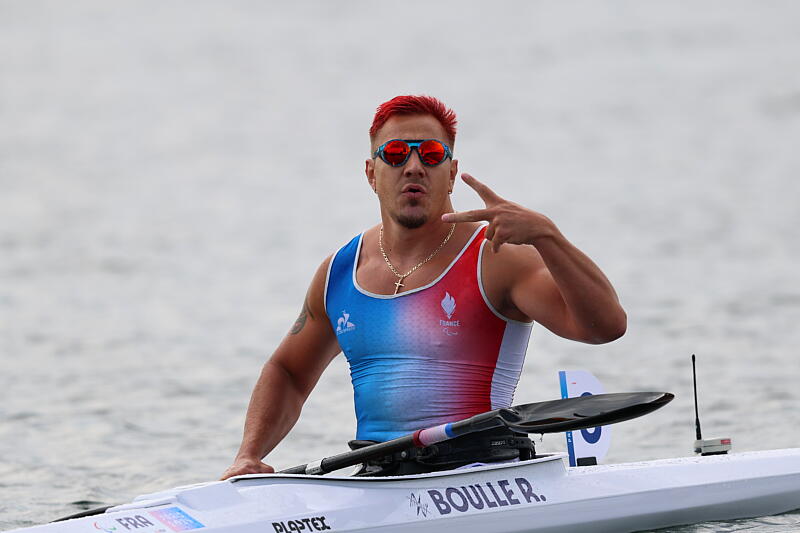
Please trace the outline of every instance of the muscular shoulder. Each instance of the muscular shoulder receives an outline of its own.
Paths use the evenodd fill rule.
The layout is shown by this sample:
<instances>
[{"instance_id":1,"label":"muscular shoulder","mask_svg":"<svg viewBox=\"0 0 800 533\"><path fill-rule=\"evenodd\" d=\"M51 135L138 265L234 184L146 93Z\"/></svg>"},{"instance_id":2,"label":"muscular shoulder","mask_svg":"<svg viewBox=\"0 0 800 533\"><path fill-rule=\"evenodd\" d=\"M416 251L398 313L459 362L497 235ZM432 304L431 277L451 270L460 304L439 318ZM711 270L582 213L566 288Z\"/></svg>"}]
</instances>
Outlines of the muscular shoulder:
<instances>
[{"instance_id":1,"label":"muscular shoulder","mask_svg":"<svg viewBox=\"0 0 800 533\"><path fill-rule=\"evenodd\" d=\"M350 247L354 246L359 239L366 239L367 234L374 231L377 235L377 230L378 226L366 230L362 233L355 236L325 258L318 267L313 277L309 290L309 296L313 301L314 304L319 306L323 312L325 306L324 302L326 286L331 269L331 264L338 255Z\"/></svg>"},{"instance_id":2,"label":"muscular shoulder","mask_svg":"<svg viewBox=\"0 0 800 533\"><path fill-rule=\"evenodd\" d=\"M313 276L310 284L306 298L305 305L312 316L326 316L325 307L325 288L330 264L335 254L331 254L321 262Z\"/></svg>"},{"instance_id":3,"label":"muscular shoulder","mask_svg":"<svg viewBox=\"0 0 800 533\"><path fill-rule=\"evenodd\" d=\"M492 251L491 242L486 242L483 249L482 264L482 282L488 298L494 307L504 316L511 319L527 322L532 319L520 311L512 302L511 297L512 290L519 284L536 276L548 274L547 268L539 252L532 245L517 245L505 244L496 252Z\"/></svg>"}]
</instances>

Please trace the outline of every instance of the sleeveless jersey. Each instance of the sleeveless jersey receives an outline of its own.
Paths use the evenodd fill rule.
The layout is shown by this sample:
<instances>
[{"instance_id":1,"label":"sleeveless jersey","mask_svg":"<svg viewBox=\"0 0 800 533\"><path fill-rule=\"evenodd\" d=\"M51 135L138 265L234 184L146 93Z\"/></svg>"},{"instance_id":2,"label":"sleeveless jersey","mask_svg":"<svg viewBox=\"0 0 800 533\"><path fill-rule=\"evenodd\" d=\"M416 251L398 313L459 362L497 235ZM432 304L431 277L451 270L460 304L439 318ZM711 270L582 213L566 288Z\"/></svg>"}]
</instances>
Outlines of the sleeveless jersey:
<instances>
[{"instance_id":1,"label":"sleeveless jersey","mask_svg":"<svg viewBox=\"0 0 800 533\"><path fill-rule=\"evenodd\" d=\"M510 406L523 364L532 325L504 318L492 306L485 294L481 280L481 259L484 247L485 225L477 230L454 260L436 280L425 286L395 295L382 295L368 292L357 284L356 271L363 235L357 236L338 251L330 263L325 288L325 308L341 347L349 362L357 421L357 439L384 441L410 433L418 429L459 420L488 410Z\"/></svg>"}]
</instances>

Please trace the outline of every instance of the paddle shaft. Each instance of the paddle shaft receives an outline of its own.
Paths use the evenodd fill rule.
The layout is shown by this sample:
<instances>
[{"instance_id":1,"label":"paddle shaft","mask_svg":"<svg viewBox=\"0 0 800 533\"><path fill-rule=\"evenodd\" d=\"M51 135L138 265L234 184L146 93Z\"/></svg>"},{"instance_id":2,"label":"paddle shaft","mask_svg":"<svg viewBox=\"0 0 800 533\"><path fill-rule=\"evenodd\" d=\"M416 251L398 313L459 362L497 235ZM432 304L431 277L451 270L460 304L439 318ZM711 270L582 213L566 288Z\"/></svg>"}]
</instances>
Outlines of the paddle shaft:
<instances>
[{"instance_id":1,"label":"paddle shaft","mask_svg":"<svg viewBox=\"0 0 800 533\"><path fill-rule=\"evenodd\" d=\"M421 448L460 436L506 425L499 415L500 409L479 414L464 420L420 430L412 434L339 454L314 462L289 468L278 472L290 474L323 474L409 449L414 447Z\"/></svg>"},{"instance_id":2,"label":"paddle shaft","mask_svg":"<svg viewBox=\"0 0 800 533\"><path fill-rule=\"evenodd\" d=\"M318 461L283 470L279 473L298 474L323 474L416 447L421 448L467 434L504 426L512 430L525 433L546 433L571 430L576 430L624 421L649 413L672 400L672 393L622 393L594 395L535 403L485 412L463 420L417 431L413 434L325 458Z\"/></svg>"}]
</instances>

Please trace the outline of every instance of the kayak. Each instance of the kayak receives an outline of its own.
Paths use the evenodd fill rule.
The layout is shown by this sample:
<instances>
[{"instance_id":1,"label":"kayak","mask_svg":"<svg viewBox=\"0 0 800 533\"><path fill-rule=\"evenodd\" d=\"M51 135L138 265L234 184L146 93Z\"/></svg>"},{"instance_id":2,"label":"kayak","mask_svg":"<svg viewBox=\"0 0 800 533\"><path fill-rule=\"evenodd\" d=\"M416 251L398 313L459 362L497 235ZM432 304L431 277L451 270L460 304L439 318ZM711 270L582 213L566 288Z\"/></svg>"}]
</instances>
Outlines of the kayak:
<instances>
[{"instance_id":1,"label":"kayak","mask_svg":"<svg viewBox=\"0 0 800 533\"><path fill-rule=\"evenodd\" d=\"M539 454L522 461L467 466L453 470L403 476L370 477L323 475L412 448L423 448L460 436L500 427L524 433L548 433L577 430L616 423L645 415L669 403L674 395L659 391L592 395L541 402L488 411L460 421L419 430L414 433L266 475L246 475L139 496L127 504L92 510L49 524L17 530L21 533L128 533L162 533L196 530L232 533L275 533L329 531L436 532L458 528L460 532L571 532L585 528L594 532L625 532L715 520L762 516L800 509L800 448L728 455L723 442L702 441L697 423L698 451L712 455L611 465L569 466L567 453Z\"/></svg>"},{"instance_id":2,"label":"kayak","mask_svg":"<svg viewBox=\"0 0 800 533\"><path fill-rule=\"evenodd\" d=\"M456 529L460 532L570 532L574 531L611 532L638 531L707 521L772 515L800 508L800 448L723 455L701 456L607 465L568 467L566 453L544 454L525 461L477 466L442 472L392 477L358 477L297 474L248 475L143 495L130 503L109 508L105 513L17 530L28 533L128 533L167 533L194 529L230 533L274 533L327 531L438 532Z\"/></svg>"}]
</instances>

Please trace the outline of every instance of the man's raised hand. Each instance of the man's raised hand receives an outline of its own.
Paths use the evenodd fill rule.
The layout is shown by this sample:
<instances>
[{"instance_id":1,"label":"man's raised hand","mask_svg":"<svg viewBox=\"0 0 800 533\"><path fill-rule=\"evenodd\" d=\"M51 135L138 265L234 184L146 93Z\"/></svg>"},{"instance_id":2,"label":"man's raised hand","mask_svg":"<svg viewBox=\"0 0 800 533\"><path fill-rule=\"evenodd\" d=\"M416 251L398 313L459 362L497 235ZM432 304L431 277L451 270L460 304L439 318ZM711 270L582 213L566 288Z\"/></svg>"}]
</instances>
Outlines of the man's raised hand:
<instances>
[{"instance_id":1,"label":"man's raised hand","mask_svg":"<svg viewBox=\"0 0 800 533\"><path fill-rule=\"evenodd\" d=\"M496 253L503 244L527 244L534 245L536 239L554 235L557 231L554 224L545 216L504 199L499 196L486 185L467 173L462 173L461 177L464 182L476 191L485 204L486 208L456 213L448 213L441 216L444 222L451 223L485 221L489 222L485 236L492 244L492 249Z\"/></svg>"}]
</instances>

